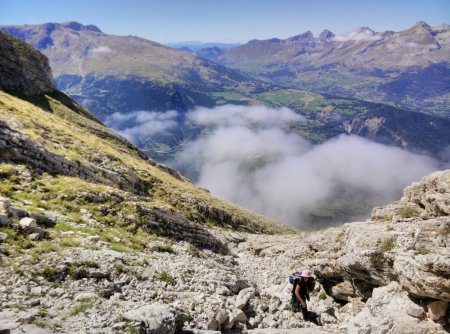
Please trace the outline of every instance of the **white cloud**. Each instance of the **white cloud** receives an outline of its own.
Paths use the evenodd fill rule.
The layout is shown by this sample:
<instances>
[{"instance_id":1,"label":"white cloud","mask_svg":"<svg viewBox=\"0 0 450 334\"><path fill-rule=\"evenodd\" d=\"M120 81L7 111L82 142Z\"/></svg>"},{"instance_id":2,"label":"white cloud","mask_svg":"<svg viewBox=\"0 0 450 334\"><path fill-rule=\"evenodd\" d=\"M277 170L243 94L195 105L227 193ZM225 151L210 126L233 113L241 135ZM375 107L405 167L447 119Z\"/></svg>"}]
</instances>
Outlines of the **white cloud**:
<instances>
[{"instance_id":1,"label":"white cloud","mask_svg":"<svg viewBox=\"0 0 450 334\"><path fill-rule=\"evenodd\" d=\"M225 117L227 105L219 109L205 110L190 119L197 120L202 124L218 124L207 137L203 137L189 144L176 160L175 166L186 172L200 185L209 189L214 194L256 211L294 226L303 227L307 226L309 217L334 203L349 199L343 206L350 207L361 202L367 202L370 208L399 198L404 187L437 168L434 160L396 148L374 143L360 137L343 135L322 144L313 146L300 136L290 133L280 127L254 128L253 107L241 107L237 113L234 105L230 108L233 120ZM259 119L257 123L265 125L274 123L271 110L267 110L267 120Z\"/></svg>"},{"instance_id":2,"label":"white cloud","mask_svg":"<svg viewBox=\"0 0 450 334\"><path fill-rule=\"evenodd\" d=\"M237 126L241 125L250 126L273 126L280 127L293 122L303 122L305 119L288 108L284 107L276 109L263 106L251 106L229 105L224 105L212 109L206 108L198 108L192 112L188 113L187 118L197 124L207 126L211 125L232 126Z\"/></svg>"},{"instance_id":3,"label":"white cloud","mask_svg":"<svg viewBox=\"0 0 450 334\"><path fill-rule=\"evenodd\" d=\"M121 113L117 112L112 114L106 119L105 123L132 141L136 142L142 137L146 137L165 132L176 127L177 123L176 119L178 115L177 111L171 110L173 111L161 112L139 111L128 113Z\"/></svg>"},{"instance_id":4,"label":"white cloud","mask_svg":"<svg viewBox=\"0 0 450 334\"><path fill-rule=\"evenodd\" d=\"M112 52L112 48L111 50L108 46L99 46L90 50L90 53L93 54L104 53L108 53Z\"/></svg>"},{"instance_id":5,"label":"white cloud","mask_svg":"<svg viewBox=\"0 0 450 334\"><path fill-rule=\"evenodd\" d=\"M373 32L372 30L363 28L353 31L346 35L341 35L333 37L335 41L338 41L343 42L352 40L353 41L376 41L381 39L383 38L379 35Z\"/></svg>"}]
</instances>

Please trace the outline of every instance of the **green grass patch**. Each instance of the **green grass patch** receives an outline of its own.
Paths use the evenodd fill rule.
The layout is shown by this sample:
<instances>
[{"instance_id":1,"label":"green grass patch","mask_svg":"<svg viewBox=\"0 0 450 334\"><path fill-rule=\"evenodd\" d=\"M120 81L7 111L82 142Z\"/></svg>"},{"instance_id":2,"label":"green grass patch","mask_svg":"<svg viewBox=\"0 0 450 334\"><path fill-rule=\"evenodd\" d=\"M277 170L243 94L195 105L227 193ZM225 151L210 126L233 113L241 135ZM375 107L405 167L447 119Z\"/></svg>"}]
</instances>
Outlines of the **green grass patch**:
<instances>
[{"instance_id":1,"label":"green grass patch","mask_svg":"<svg viewBox=\"0 0 450 334\"><path fill-rule=\"evenodd\" d=\"M73 237L69 236L65 236L61 238L59 245L64 248L73 248L80 247L81 245L81 243Z\"/></svg>"},{"instance_id":2,"label":"green grass patch","mask_svg":"<svg viewBox=\"0 0 450 334\"><path fill-rule=\"evenodd\" d=\"M35 247L32 249L31 254L32 257L37 257L43 254L48 253L55 252L59 252L62 248L57 244L47 240L43 241L37 242Z\"/></svg>"},{"instance_id":3,"label":"green grass patch","mask_svg":"<svg viewBox=\"0 0 450 334\"><path fill-rule=\"evenodd\" d=\"M166 271L161 271L163 272L158 273L153 276L153 279L156 280L167 283L168 284L174 286L176 285L176 280L171 274Z\"/></svg>"},{"instance_id":4,"label":"green grass patch","mask_svg":"<svg viewBox=\"0 0 450 334\"><path fill-rule=\"evenodd\" d=\"M318 295L319 300L323 300L327 299L327 295L326 293L322 291L319 295L319 297Z\"/></svg>"},{"instance_id":5,"label":"green grass patch","mask_svg":"<svg viewBox=\"0 0 450 334\"><path fill-rule=\"evenodd\" d=\"M56 282L60 275L60 273L56 268L49 266L44 266L44 267L41 272L40 275L44 277L47 281L52 282Z\"/></svg>"},{"instance_id":6,"label":"green grass patch","mask_svg":"<svg viewBox=\"0 0 450 334\"><path fill-rule=\"evenodd\" d=\"M394 238L391 238L384 240L381 245L381 250L384 252L390 251L395 247L395 243L396 239Z\"/></svg>"},{"instance_id":7,"label":"green grass patch","mask_svg":"<svg viewBox=\"0 0 450 334\"><path fill-rule=\"evenodd\" d=\"M383 265L385 261L385 258L383 254L384 253L376 253L372 254L369 256L371 264L375 267L379 267Z\"/></svg>"},{"instance_id":8,"label":"green grass patch","mask_svg":"<svg viewBox=\"0 0 450 334\"><path fill-rule=\"evenodd\" d=\"M427 248L423 247L418 247L414 252L414 254L415 256L420 255L426 255L430 253L430 252Z\"/></svg>"},{"instance_id":9,"label":"green grass patch","mask_svg":"<svg viewBox=\"0 0 450 334\"><path fill-rule=\"evenodd\" d=\"M159 252L163 252L173 254L175 253L175 250L173 248L173 243L165 243L167 244L159 245L155 246L155 251Z\"/></svg>"},{"instance_id":10,"label":"green grass patch","mask_svg":"<svg viewBox=\"0 0 450 334\"><path fill-rule=\"evenodd\" d=\"M418 215L419 211L415 208L407 206L403 208L399 211L399 213L400 217L404 218L408 218L415 217Z\"/></svg>"},{"instance_id":11,"label":"green grass patch","mask_svg":"<svg viewBox=\"0 0 450 334\"><path fill-rule=\"evenodd\" d=\"M91 299L84 299L86 300L81 300L80 303L70 310L69 315L70 317L74 316L84 313L90 309L94 306L94 301Z\"/></svg>"},{"instance_id":12,"label":"green grass patch","mask_svg":"<svg viewBox=\"0 0 450 334\"><path fill-rule=\"evenodd\" d=\"M391 215L376 215L378 216L374 216L373 215L372 220L383 222L385 222L392 221L393 216Z\"/></svg>"}]
</instances>

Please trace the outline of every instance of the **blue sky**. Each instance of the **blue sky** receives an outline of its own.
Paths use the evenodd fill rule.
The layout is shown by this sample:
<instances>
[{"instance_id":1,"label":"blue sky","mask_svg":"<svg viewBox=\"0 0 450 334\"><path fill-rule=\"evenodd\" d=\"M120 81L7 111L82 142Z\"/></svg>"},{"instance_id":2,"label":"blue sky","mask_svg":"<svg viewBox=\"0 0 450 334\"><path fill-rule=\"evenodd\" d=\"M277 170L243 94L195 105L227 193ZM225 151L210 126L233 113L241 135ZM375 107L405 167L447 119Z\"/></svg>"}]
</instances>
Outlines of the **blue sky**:
<instances>
[{"instance_id":1,"label":"blue sky","mask_svg":"<svg viewBox=\"0 0 450 334\"><path fill-rule=\"evenodd\" d=\"M422 20L433 26L450 22L450 0L373 0L367 1L355 0L167 0L9 0L0 0L0 25L74 21L86 24L94 24L106 33L120 35L136 35L162 43L188 41L242 43L252 39L265 39L274 37L285 38L310 30L316 35L327 28L337 34L345 34L358 27L367 26L376 31L392 30L397 31L405 29Z\"/></svg>"}]
</instances>

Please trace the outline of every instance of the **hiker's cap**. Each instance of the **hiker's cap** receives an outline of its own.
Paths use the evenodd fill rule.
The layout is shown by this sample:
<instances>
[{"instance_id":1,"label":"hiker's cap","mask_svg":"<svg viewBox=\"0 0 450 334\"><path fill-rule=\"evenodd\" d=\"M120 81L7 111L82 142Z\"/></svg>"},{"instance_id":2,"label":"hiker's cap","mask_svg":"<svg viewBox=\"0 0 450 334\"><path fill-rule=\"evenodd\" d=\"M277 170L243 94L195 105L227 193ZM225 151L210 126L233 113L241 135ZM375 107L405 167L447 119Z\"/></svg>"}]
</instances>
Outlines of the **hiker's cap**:
<instances>
[{"instance_id":1,"label":"hiker's cap","mask_svg":"<svg viewBox=\"0 0 450 334\"><path fill-rule=\"evenodd\" d=\"M306 269L307 270L302 270L301 275L301 277L312 277L310 270Z\"/></svg>"}]
</instances>

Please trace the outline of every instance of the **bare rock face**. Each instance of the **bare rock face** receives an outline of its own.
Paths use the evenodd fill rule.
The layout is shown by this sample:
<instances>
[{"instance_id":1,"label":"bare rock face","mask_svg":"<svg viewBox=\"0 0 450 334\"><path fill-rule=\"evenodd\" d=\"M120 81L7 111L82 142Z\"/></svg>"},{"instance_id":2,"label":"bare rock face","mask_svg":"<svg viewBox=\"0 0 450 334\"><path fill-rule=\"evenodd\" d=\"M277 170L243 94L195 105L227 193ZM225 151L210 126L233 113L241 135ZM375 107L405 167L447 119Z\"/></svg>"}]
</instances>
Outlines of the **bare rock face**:
<instances>
[{"instance_id":1,"label":"bare rock face","mask_svg":"<svg viewBox=\"0 0 450 334\"><path fill-rule=\"evenodd\" d=\"M0 32L0 48L2 55L0 58L0 89L15 94L25 95L28 96L51 92L55 90L55 84L53 80L51 70L49 66L48 59L41 53L25 43L3 32Z\"/></svg>"},{"instance_id":2,"label":"bare rock face","mask_svg":"<svg viewBox=\"0 0 450 334\"><path fill-rule=\"evenodd\" d=\"M440 316L434 316L435 312L429 311L428 318L437 321L445 314L447 302L450 301L450 280L448 274L450 270L450 215L450 170L432 173L418 182L405 189L402 199L386 206L374 209L370 220L364 222L350 223L338 228L325 231L310 238L311 246L316 252L313 258L305 261L304 265L312 267L329 295L343 302L356 298L367 300L374 297L377 288L390 285L394 282L399 285L395 289L426 304L430 299L435 301L430 310L436 305L440 305L445 310L438 312ZM425 315L424 310L420 310L410 305L408 314L421 318ZM392 297L398 293L393 291L389 293ZM371 322L372 329L378 326ZM362 329L357 333L366 333ZM418 326L417 333L422 333ZM334 246L329 245L331 239Z\"/></svg>"}]
</instances>

